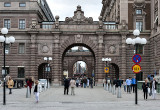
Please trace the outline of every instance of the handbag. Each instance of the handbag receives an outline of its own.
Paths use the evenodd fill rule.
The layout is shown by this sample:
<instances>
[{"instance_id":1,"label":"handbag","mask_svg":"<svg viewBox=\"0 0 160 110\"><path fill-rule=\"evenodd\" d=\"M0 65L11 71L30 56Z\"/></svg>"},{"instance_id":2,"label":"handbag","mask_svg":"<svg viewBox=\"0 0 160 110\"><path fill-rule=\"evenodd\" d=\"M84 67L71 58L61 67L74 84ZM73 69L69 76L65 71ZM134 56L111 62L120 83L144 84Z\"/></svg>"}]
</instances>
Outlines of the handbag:
<instances>
[{"instance_id":1,"label":"handbag","mask_svg":"<svg viewBox=\"0 0 160 110\"><path fill-rule=\"evenodd\" d=\"M154 90L155 95L156 94L156 90Z\"/></svg>"}]
</instances>

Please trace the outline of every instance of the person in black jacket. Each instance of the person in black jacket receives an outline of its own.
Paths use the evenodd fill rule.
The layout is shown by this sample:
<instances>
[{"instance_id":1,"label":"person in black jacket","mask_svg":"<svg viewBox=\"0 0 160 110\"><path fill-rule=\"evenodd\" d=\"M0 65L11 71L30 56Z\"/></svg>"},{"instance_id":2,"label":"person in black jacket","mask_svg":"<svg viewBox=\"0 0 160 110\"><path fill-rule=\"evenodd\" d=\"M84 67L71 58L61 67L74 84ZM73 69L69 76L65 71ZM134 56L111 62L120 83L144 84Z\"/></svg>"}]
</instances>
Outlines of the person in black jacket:
<instances>
[{"instance_id":1,"label":"person in black jacket","mask_svg":"<svg viewBox=\"0 0 160 110\"><path fill-rule=\"evenodd\" d=\"M147 81L147 80L146 78L145 83L143 83L142 87L144 94L144 101L146 99L147 100L148 93L148 89L149 85Z\"/></svg>"},{"instance_id":2,"label":"person in black jacket","mask_svg":"<svg viewBox=\"0 0 160 110\"><path fill-rule=\"evenodd\" d=\"M69 82L68 78L65 78L64 81L64 96L66 93L66 89L67 91L67 96L68 94L69 86L70 80Z\"/></svg>"}]
</instances>

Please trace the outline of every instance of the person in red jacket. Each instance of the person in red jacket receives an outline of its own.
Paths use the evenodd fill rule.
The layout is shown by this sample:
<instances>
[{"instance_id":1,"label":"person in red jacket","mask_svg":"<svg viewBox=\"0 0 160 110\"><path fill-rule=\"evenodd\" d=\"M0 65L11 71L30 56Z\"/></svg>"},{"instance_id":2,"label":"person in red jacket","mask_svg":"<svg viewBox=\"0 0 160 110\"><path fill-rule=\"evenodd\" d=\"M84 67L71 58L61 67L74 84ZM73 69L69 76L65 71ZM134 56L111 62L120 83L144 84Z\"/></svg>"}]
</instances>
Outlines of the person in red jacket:
<instances>
[{"instance_id":1,"label":"person in red jacket","mask_svg":"<svg viewBox=\"0 0 160 110\"><path fill-rule=\"evenodd\" d=\"M32 78L28 78L30 79L27 81L27 86L29 86L30 92L31 95L32 83L33 83Z\"/></svg>"}]
</instances>

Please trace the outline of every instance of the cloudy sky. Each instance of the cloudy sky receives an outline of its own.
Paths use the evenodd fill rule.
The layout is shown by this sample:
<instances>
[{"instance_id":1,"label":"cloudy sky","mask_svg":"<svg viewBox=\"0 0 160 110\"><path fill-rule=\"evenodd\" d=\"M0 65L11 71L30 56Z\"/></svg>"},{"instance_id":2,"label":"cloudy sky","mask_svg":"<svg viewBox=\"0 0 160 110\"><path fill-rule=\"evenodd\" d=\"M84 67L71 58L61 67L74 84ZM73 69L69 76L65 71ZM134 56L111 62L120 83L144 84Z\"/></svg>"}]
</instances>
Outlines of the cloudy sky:
<instances>
[{"instance_id":1,"label":"cloudy sky","mask_svg":"<svg viewBox=\"0 0 160 110\"><path fill-rule=\"evenodd\" d=\"M102 7L102 0L47 0L49 7L50 7L53 14L55 17L55 15L59 15L60 17L60 21L64 21L65 19L65 17L73 17L74 13L74 12L79 4L80 6L81 4L82 11L84 11L84 16L89 17L93 17L94 22L95 21L98 21L98 18L100 14Z\"/></svg>"}]
</instances>

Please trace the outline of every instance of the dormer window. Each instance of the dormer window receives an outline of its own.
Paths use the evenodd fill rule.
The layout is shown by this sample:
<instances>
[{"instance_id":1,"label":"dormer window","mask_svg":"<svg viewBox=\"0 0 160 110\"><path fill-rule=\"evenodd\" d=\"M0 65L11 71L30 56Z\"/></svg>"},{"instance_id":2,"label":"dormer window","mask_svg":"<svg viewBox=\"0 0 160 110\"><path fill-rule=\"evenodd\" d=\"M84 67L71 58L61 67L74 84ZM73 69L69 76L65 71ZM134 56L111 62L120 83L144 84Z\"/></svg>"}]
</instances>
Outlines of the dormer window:
<instances>
[{"instance_id":1,"label":"dormer window","mask_svg":"<svg viewBox=\"0 0 160 110\"><path fill-rule=\"evenodd\" d=\"M142 10L141 9L137 9L136 12L136 14L140 14L138 15L142 14Z\"/></svg>"},{"instance_id":2,"label":"dormer window","mask_svg":"<svg viewBox=\"0 0 160 110\"><path fill-rule=\"evenodd\" d=\"M4 2L4 7L11 7L11 3L7 3L9 2L5 3Z\"/></svg>"},{"instance_id":3,"label":"dormer window","mask_svg":"<svg viewBox=\"0 0 160 110\"><path fill-rule=\"evenodd\" d=\"M26 7L26 3L19 3L19 7Z\"/></svg>"}]
</instances>

